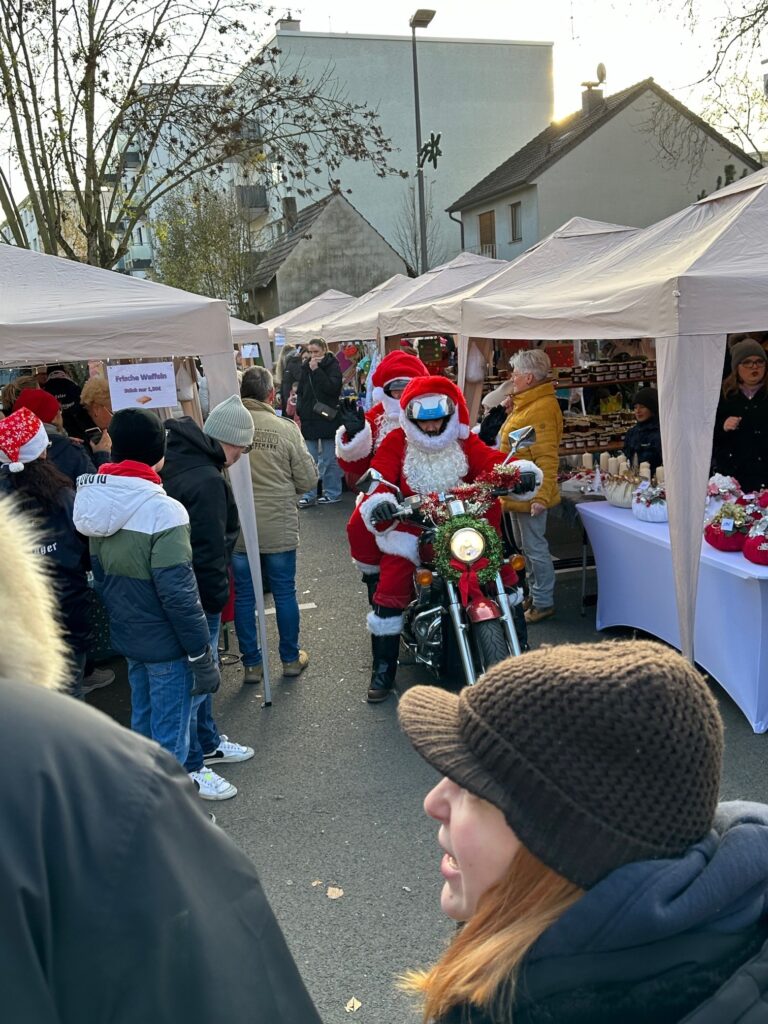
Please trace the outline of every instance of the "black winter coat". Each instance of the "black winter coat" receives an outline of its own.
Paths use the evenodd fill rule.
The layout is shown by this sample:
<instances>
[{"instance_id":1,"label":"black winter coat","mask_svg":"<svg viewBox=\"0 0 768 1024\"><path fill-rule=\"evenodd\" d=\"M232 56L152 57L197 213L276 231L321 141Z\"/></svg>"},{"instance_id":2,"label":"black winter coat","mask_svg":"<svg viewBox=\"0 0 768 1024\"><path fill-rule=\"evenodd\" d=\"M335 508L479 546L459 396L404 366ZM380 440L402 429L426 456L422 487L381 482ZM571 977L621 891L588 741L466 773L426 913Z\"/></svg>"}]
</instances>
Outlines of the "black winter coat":
<instances>
[{"instance_id":1,"label":"black winter coat","mask_svg":"<svg viewBox=\"0 0 768 1024\"><path fill-rule=\"evenodd\" d=\"M303 362L300 354L296 354L287 360L284 369L280 389L281 410L285 415L287 401L290 395L293 384L298 382L301 374L301 370Z\"/></svg>"},{"instance_id":2,"label":"black winter coat","mask_svg":"<svg viewBox=\"0 0 768 1024\"><path fill-rule=\"evenodd\" d=\"M312 440L333 438L341 421L338 410L342 384L342 375L338 360L331 353L326 353L315 370L310 370L309 361L303 363L298 381L297 404L297 412L301 422L301 430L305 439ZM316 401L336 409L336 417L326 418L314 411Z\"/></svg>"},{"instance_id":3,"label":"black winter coat","mask_svg":"<svg viewBox=\"0 0 768 1024\"><path fill-rule=\"evenodd\" d=\"M3 1020L9 1024L206 1024L219 1020L248 1024L321 1024L250 861L210 819L182 765L157 745L111 721L107 716L66 696L4 679L0 681L0 745L13 767L14 784L4 786L0 798L3 840L0 846L0 988Z\"/></svg>"},{"instance_id":4,"label":"black winter coat","mask_svg":"<svg viewBox=\"0 0 768 1024\"><path fill-rule=\"evenodd\" d=\"M736 802L719 805L714 828L680 858L632 863L619 868L593 887L541 936L524 959L511 1009L482 1010L475 1006L458 1006L437 1024L745 1024L768 1017L768 806Z\"/></svg>"},{"instance_id":5,"label":"black winter coat","mask_svg":"<svg viewBox=\"0 0 768 1024\"><path fill-rule=\"evenodd\" d=\"M99 465L110 460L109 453L99 453L100 458L94 459L84 444L59 433L54 432L47 428L50 446L48 450L48 459L75 484L78 477L84 474L94 473Z\"/></svg>"},{"instance_id":6,"label":"black winter coat","mask_svg":"<svg viewBox=\"0 0 768 1024\"><path fill-rule=\"evenodd\" d=\"M87 580L90 564L87 539L79 534L73 524L74 489L62 489L57 509L45 509L24 492L17 489L7 469L0 471L0 493L10 495L32 522L37 530L38 542L35 553L43 559L54 587L66 640L75 650L81 652L87 649L91 636L90 612L91 608L91 595Z\"/></svg>"},{"instance_id":7,"label":"black winter coat","mask_svg":"<svg viewBox=\"0 0 768 1024\"><path fill-rule=\"evenodd\" d=\"M652 474L663 462L660 424L656 416L647 421L637 423L628 430L625 436L623 451L631 465L633 457L637 457L638 466L644 462L650 462Z\"/></svg>"},{"instance_id":8,"label":"black winter coat","mask_svg":"<svg viewBox=\"0 0 768 1024\"><path fill-rule=\"evenodd\" d=\"M165 465L160 475L167 494L181 503L189 513L194 570L203 609L210 614L219 614L227 603L229 595L229 566L239 531L239 516L230 485L224 474L225 454L220 444L204 433L190 417L166 421L167 443Z\"/></svg>"},{"instance_id":9,"label":"black winter coat","mask_svg":"<svg viewBox=\"0 0 768 1024\"><path fill-rule=\"evenodd\" d=\"M763 390L750 399L740 391L720 399L716 415L713 452L714 468L718 473L735 476L745 493L768 487L768 394ZM735 431L725 431L722 424L730 416L742 417L740 426Z\"/></svg>"}]
</instances>

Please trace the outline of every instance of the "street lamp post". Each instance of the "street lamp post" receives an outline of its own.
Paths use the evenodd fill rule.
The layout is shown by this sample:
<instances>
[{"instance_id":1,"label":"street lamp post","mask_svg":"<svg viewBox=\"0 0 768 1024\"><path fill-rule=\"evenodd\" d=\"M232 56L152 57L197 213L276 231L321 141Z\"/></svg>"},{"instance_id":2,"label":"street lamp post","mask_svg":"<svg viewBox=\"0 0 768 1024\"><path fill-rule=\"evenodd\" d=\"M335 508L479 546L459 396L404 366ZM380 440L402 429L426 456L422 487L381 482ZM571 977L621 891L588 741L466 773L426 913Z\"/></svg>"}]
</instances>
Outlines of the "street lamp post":
<instances>
[{"instance_id":1,"label":"street lamp post","mask_svg":"<svg viewBox=\"0 0 768 1024\"><path fill-rule=\"evenodd\" d=\"M418 9L411 18L409 23L412 30L412 50L416 131L417 153L417 177L419 204L420 249L420 272L424 273L428 270L427 235L424 178L421 156L422 145L418 72L416 38L416 28L427 28L436 14L435 10Z\"/></svg>"}]
</instances>

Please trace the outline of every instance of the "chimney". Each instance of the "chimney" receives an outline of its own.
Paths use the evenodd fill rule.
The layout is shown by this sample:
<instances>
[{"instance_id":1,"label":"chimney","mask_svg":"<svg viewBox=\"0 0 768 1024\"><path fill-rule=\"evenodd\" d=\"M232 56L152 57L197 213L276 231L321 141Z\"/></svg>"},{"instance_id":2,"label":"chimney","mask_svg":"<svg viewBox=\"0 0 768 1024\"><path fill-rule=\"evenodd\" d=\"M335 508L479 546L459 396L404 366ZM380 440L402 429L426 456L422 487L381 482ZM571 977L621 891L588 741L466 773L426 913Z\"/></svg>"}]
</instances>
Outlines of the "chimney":
<instances>
[{"instance_id":1,"label":"chimney","mask_svg":"<svg viewBox=\"0 0 768 1024\"><path fill-rule=\"evenodd\" d=\"M286 15L276 21L276 28L278 32L301 32L301 25L300 20L293 17L289 11Z\"/></svg>"},{"instance_id":2,"label":"chimney","mask_svg":"<svg viewBox=\"0 0 768 1024\"><path fill-rule=\"evenodd\" d=\"M288 197L283 197L281 201L282 207L283 219L285 223L286 230L289 231L293 229L297 221L297 205L295 197L292 196Z\"/></svg>"},{"instance_id":3,"label":"chimney","mask_svg":"<svg viewBox=\"0 0 768 1024\"><path fill-rule=\"evenodd\" d=\"M603 101L603 90L589 87L582 92L582 111L583 115L589 115L602 105Z\"/></svg>"}]
</instances>

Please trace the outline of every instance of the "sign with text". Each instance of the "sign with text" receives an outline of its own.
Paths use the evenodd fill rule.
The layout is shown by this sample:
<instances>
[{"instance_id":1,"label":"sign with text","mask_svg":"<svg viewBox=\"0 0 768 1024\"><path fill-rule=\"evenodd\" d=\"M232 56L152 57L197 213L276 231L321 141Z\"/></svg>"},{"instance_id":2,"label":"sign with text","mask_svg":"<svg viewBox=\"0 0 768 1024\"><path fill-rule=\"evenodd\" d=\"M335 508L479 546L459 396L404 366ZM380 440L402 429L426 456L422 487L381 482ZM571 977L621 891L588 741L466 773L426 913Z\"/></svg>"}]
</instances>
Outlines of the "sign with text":
<instances>
[{"instance_id":1,"label":"sign with text","mask_svg":"<svg viewBox=\"0 0 768 1024\"><path fill-rule=\"evenodd\" d=\"M173 408L178 404L173 362L165 362L122 365L112 365L107 368L112 407L114 412L127 408L144 408L148 410L163 408Z\"/></svg>"}]
</instances>

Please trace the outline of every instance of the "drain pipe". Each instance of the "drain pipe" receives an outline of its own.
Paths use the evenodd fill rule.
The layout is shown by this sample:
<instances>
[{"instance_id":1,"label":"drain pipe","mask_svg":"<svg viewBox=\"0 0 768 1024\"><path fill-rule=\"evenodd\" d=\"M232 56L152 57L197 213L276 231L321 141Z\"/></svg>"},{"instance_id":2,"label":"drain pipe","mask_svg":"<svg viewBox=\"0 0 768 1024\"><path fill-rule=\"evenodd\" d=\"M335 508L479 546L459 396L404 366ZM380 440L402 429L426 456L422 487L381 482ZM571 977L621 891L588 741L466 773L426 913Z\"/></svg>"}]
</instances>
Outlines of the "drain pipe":
<instances>
[{"instance_id":1,"label":"drain pipe","mask_svg":"<svg viewBox=\"0 0 768 1024\"><path fill-rule=\"evenodd\" d=\"M449 211L447 211L450 219L459 225L460 229L460 240L461 250L464 251L464 227L462 219L458 219Z\"/></svg>"}]
</instances>

